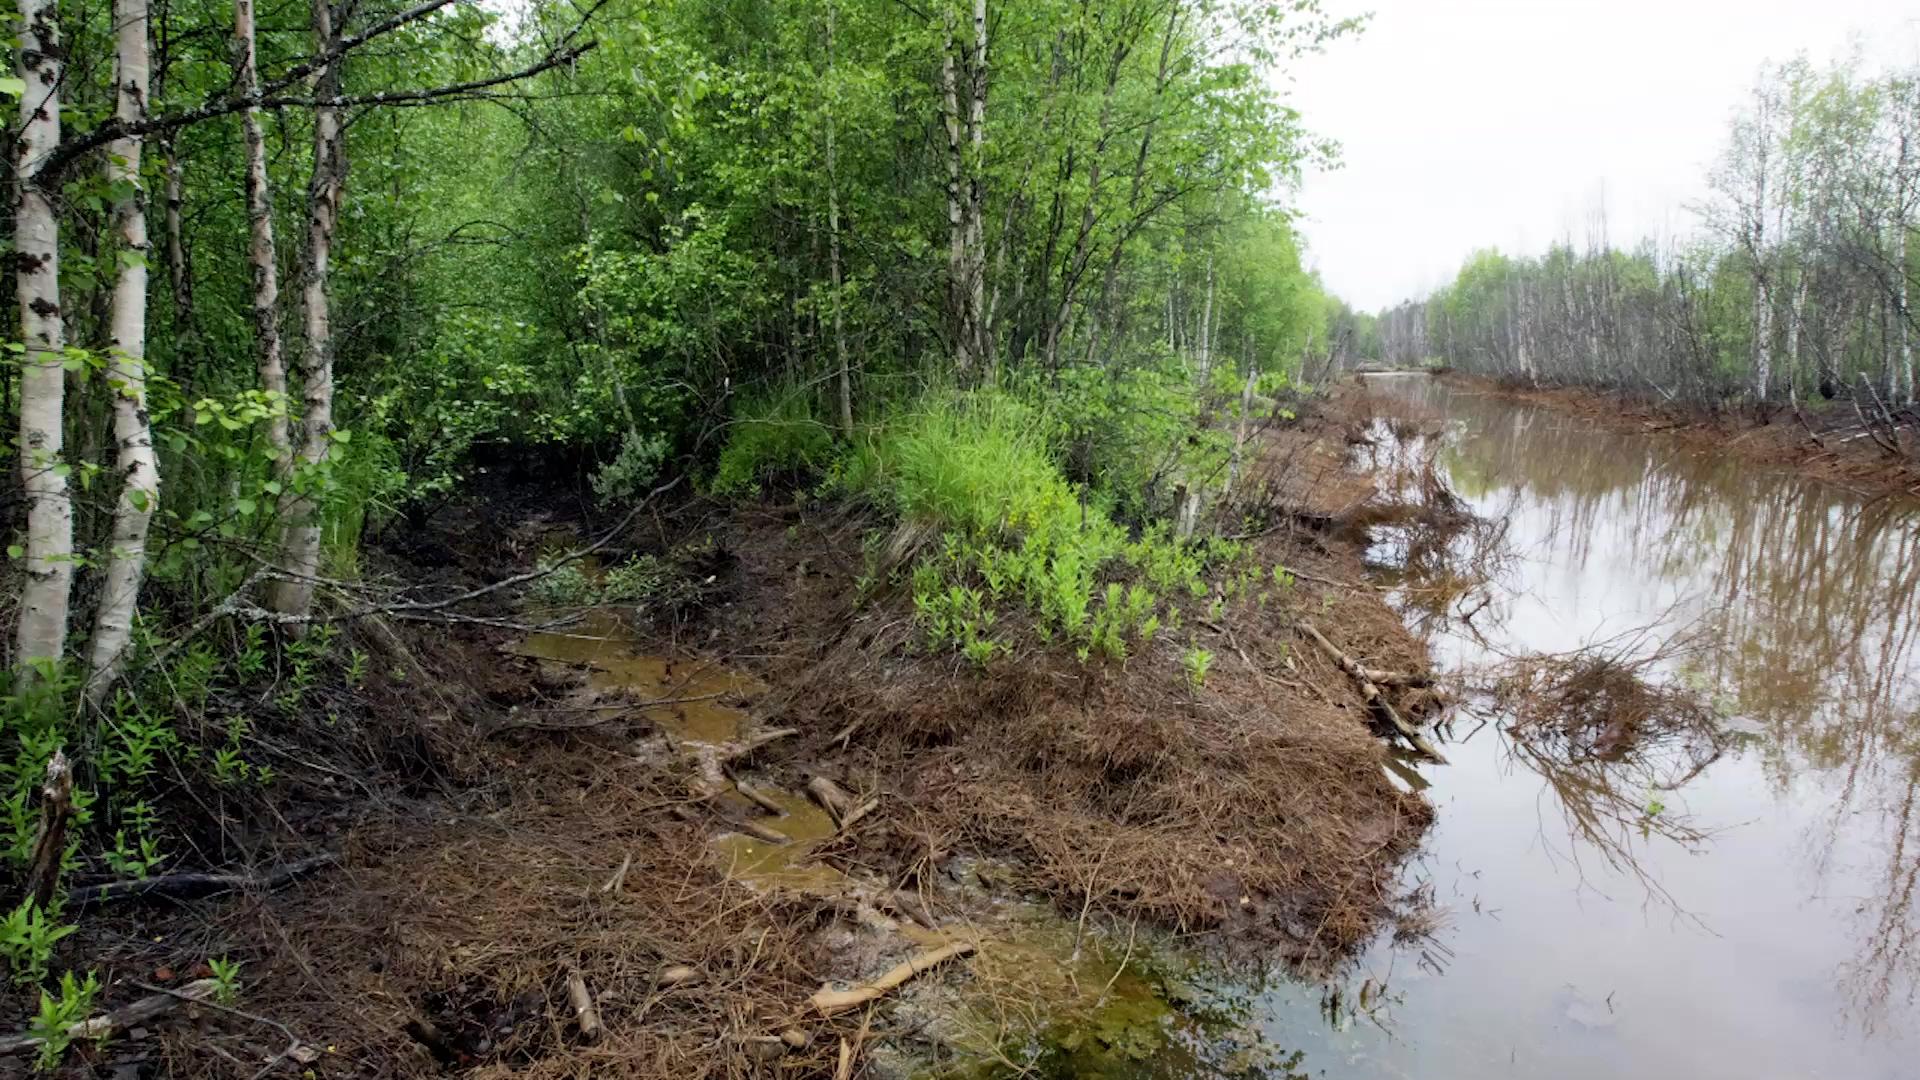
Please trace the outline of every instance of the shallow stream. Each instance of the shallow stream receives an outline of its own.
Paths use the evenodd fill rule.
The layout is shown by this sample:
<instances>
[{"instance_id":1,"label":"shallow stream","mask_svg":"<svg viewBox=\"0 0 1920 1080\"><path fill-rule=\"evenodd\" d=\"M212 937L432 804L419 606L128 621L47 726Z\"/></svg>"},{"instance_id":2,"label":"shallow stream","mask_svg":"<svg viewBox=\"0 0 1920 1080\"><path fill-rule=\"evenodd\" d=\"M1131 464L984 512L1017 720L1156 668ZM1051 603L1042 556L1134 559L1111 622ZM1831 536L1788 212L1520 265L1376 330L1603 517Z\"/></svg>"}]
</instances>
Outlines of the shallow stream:
<instances>
[{"instance_id":1,"label":"shallow stream","mask_svg":"<svg viewBox=\"0 0 1920 1080\"><path fill-rule=\"evenodd\" d=\"M1693 450L1655 434L1619 433L1545 409L1477 395L1417 374L1371 377L1371 390L1436 416L1448 429L1440 461L1452 487L1483 515L1507 520L1506 550L1481 600L1462 596L1437 620L1406 590L1398 594L1444 669L1467 670L1509 654L1567 650L1626 634L1648 649L1684 633L1692 647L1658 675L1709 695L1735 736L1724 755L1669 789L1623 771L1610 791L1539 767L1502 728L1502 715L1470 702L1453 722L1448 767L1420 769L1439 819L1405 881L1431 890L1443 923L1426 941L1380 944L1364 957L1336 1003L1320 988L1288 984L1262 992L1256 1008L1268 1038L1303 1052L1302 1073L1335 1077L1482 1080L1488 1077L1909 1078L1920 1074L1920 910L1920 716L1920 668L1914 654L1920 557L1920 509ZM1379 454L1399 452L1403 439L1384 432Z\"/></svg>"}]
</instances>

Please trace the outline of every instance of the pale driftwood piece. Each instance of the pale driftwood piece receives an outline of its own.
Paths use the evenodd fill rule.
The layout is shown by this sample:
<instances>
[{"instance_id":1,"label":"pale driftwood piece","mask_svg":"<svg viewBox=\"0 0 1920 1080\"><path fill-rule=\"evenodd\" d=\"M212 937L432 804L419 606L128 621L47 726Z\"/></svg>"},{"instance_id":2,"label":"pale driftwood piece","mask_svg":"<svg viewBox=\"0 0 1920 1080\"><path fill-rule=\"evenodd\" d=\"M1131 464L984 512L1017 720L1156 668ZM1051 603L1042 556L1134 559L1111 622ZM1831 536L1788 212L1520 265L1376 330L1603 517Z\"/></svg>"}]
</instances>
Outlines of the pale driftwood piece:
<instances>
[{"instance_id":1,"label":"pale driftwood piece","mask_svg":"<svg viewBox=\"0 0 1920 1080\"><path fill-rule=\"evenodd\" d=\"M568 999L574 1014L581 1041L591 1044L598 1041L603 1031L599 1011L582 976L576 971L569 974L567 982Z\"/></svg>"},{"instance_id":2,"label":"pale driftwood piece","mask_svg":"<svg viewBox=\"0 0 1920 1080\"><path fill-rule=\"evenodd\" d=\"M735 788L742 796L774 815L785 815L787 809L755 785L743 780L735 780Z\"/></svg>"},{"instance_id":3,"label":"pale driftwood piece","mask_svg":"<svg viewBox=\"0 0 1920 1080\"><path fill-rule=\"evenodd\" d=\"M73 889L66 897L71 904L81 905L154 895L176 897L195 896L228 890L270 891L281 887L298 878L339 862L339 853L324 853L284 865L262 874L183 873L153 876L145 879L121 881Z\"/></svg>"},{"instance_id":4,"label":"pale driftwood piece","mask_svg":"<svg viewBox=\"0 0 1920 1080\"><path fill-rule=\"evenodd\" d=\"M1446 764L1447 760L1416 728L1399 715L1376 684L1368 678L1367 670L1335 646L1312 624L1302 621L1298 625L1356 684L1367 703L1380 711L1407 742L1436 763Z\"/></svg>"},{"instance_id":5,"label":"pale driftwood piece","mask_svg":"<svg viewBox=\"0 0 1920 1080\"><path fill-rule=\"evenodd\" d=\"M773 844L792 844L792 838L767 825L755 820L733 820L729 819L728 823L738 830L765 842Z\"/></svg>"},{"instance_id":6,"label":"pale driftwood piece","mask_svg":"<svg viewBox=\"0 0 1920 1080\"><path fill-rule=\"evenodd\" d=\"M854 807L854 797L833 781L823 776L814 776L806 786L807 793L834 817L836 824L840 824L844 818Z\"/></svg>"},{"instance_id":7,"label":"pale driftwood piece","mask_svg":"<svg viewBox=\"0 0 1920 1080\"><path fill-rule=\"evenodd\" d=\"M916 976L945 962L975 952L976 944L970 941L958 941L942 947L919 953L881 975L870 983L842 991L824 987L810 998L810 1004L824 1016L832 1016L875 1000L896 989Z\"/></svg>"},{"instance_id":8,"label":"pale driftwood piece","mask_svg":"<svg viewBox=\"0 0 1920 1080\"><path fill-rule=\"evenodd\" d=\"M67 1036L71 1040L104 1039L117 1032L155 1019L185 1003L202 1001L213 996L219 985L218 979L209 978L195 981L178 989L154 994L68 1027ZM21 1034L0 1039L0 1054L11 1054L40 1047L42 1040L36 1036Z\"/></svg>"},{"instance_id":9,"label":"pale driftwood piece","mask_svg":"<svg viewBox=\"0 0 1920 1080\"><path fill-rule=\"evenodd\" d=\"M671 965L661 970L657 977L657 985L664 987L669 987L697 981L700 976L699 970L689 965Z\"/></svg>"},{"instance_id":10,"label":"pale driftwood piece","mask_svg":"<svg viewBox=\"0 0 1920 1080\"><path fill-rule=\"evenodd\" d=\"M66 846L65 837L72 807L72 777L68 760L62 751L56 750L46 767L40 826L27 873L27 895L42 912L48 909L55 893Z\"/></svg>"},{"instance_id":11,"label":"pale driftwood piece","mask_svg":"<svg viewBox=\"0 0 1920 1080\"><path fill-rule=\"evenodd\" d=\"M853 1045L846 1039L842 1038L839 1043L839 1050L834 1080L852 1080L855 1057Z\"/></svg>"}]
</instances>

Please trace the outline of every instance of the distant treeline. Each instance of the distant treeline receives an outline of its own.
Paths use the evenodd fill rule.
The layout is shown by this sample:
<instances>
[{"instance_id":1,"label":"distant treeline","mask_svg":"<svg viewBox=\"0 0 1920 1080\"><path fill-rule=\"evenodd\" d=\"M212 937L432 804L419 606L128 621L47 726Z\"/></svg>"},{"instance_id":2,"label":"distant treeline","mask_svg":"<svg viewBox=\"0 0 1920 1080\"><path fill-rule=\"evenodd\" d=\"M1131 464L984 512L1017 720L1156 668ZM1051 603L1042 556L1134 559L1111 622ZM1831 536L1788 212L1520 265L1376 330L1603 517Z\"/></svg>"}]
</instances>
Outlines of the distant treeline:
<instances>
[{"instance_id":1,"label":"distant treeline","mask_svg":"<svg viewBox=\"0 0 1920 1080\"><path fill-rule=\"evenodd\" d=\"M1445 363L1470 372L1547 383L1595 386L1696 403L1793 403L1845 393L1907 405L1915 398L1914 341L1919 329L1909 302L1920 265L1913 241L1920 170L1920 68L1870 75L1851 63L1820 69L1802 60L1764 70L1737 118L1710 178L1712 195L1698 210L1704 230L1669 248L1646 241L1630 253L1610 246L1601 216L1580 250L1569 239L1536 258L1514 258L1489 249L1470 257L1453 283L1423 301L1408 301L1379 315L1376 337L1361 346L1393 364Z\"/></svg>"}]
</instances>

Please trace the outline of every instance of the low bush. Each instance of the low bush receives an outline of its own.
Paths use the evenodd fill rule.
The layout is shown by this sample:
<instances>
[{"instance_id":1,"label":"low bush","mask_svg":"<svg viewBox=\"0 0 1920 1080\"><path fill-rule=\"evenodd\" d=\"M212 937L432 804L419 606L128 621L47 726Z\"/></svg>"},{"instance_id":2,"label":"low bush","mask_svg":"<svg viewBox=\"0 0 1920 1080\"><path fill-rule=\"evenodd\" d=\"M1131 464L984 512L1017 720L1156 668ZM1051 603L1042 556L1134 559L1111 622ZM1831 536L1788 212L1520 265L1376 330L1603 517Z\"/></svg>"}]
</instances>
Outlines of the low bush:
<instances>
[{"instance_id":1,"label":"low bush","mask_svg":"<svg viewBox=\"0 0 1920 1080\"><path fill-rule=\"evenodd\" d=\"M825 471L832 462L836 450L832 431L816 414L811 394L791 389L748 400L737 409L707 488L715 496L749 496L759 494L767 483L783 478L801 478Z\"/></svg>"}]
</instances>

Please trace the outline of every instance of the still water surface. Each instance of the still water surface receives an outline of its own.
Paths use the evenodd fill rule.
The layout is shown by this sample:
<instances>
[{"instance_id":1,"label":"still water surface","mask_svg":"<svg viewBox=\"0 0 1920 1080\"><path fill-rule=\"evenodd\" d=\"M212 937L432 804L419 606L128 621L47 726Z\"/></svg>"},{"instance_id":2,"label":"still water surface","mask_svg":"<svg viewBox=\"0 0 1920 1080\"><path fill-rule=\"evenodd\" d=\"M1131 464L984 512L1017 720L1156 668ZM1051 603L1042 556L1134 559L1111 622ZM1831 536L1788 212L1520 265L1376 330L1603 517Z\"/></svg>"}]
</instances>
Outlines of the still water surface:
<instances>
[{"instance_id":1,"label":"still water surface","mask_svg":"<svg viewBox=\"0 0 1920 1080\"><path fill-rule=\"evenodd\" d=\"M1333 1077L1480 1077L1905 1078L1919 1077L1920 871L1920 665L1914 653L1920 572L1920 508L1754 467L1649 435L1615 433L1548 410L1479 396L1418 375L1371 378L1371 391L1435 411L1450 425L1442 461L1454 488L1484 514L1507 517L1510 553L1472 627L1430 620L1427 631L1442 667L1470 669L1496 654L1562 650L1651 625L1650 643L1691 628L1699 645L1663 674L1709 692L1741 738L1724 756L1671 791L1636 776L1618 777L1622 802L1658 813L1586 836L1572 826L1564 791L1522 758L1498 725L1460 716L1446 768L1424 769L1439 820L1407 883L1429 885L1448 921L1425 946L1378 945L1354 975L1336 1025L1325 1023L1321 991L1292 985L1264 993L1259 1010L1269 1039L1304 1051L1303 1072Z\"/></svg>"}]
</instances>

